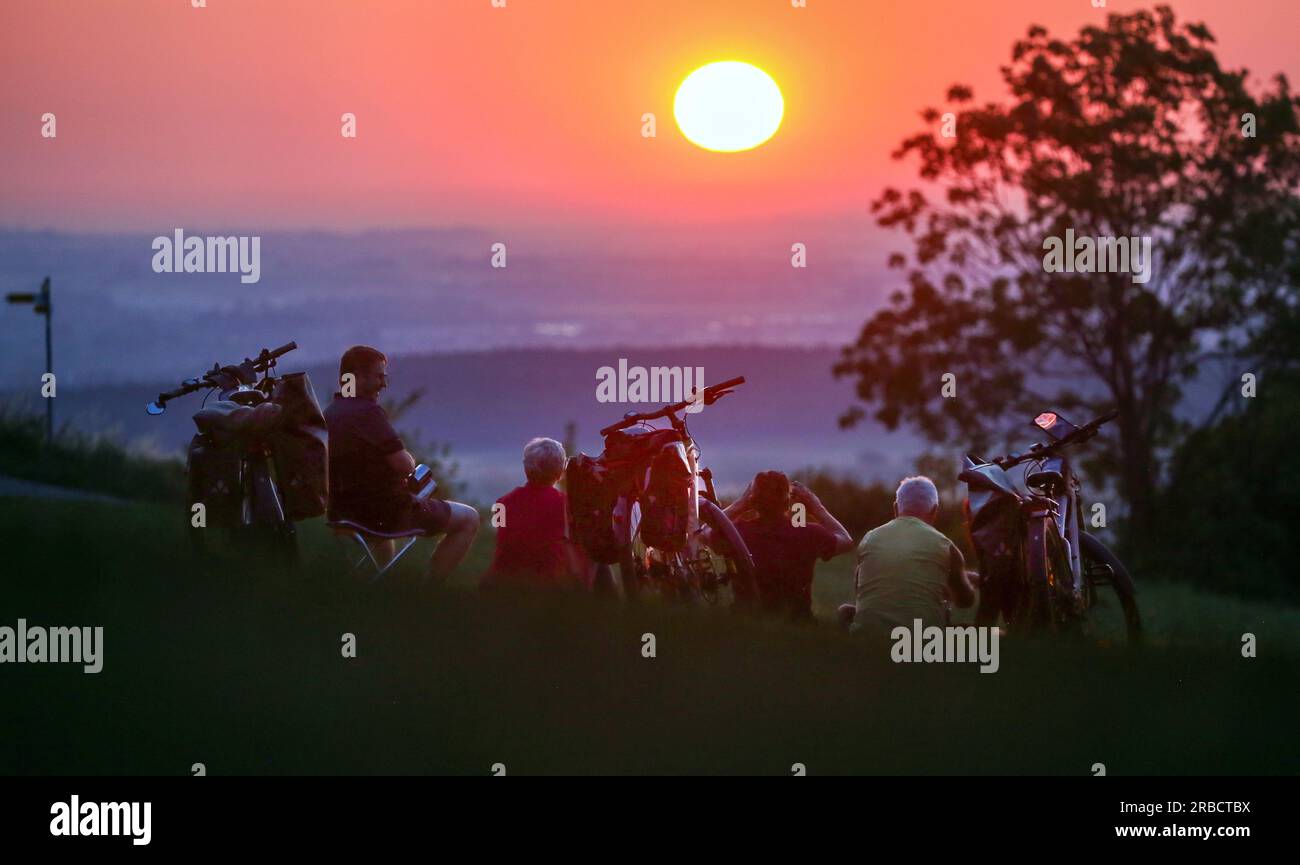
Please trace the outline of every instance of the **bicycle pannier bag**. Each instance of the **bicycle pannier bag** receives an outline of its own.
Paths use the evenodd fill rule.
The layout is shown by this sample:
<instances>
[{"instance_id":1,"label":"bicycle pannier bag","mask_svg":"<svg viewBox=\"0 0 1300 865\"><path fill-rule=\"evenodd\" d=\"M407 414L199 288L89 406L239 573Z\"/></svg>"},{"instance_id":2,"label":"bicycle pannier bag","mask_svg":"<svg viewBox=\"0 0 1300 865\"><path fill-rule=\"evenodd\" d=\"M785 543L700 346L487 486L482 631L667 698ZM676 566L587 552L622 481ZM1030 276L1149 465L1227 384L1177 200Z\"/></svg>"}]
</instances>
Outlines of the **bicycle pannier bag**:
<instances>
[{"instance_id":1,"label":"bicycle pannier bag","mask_svg":"<svg viewBox=\"0 0 1300 865\"><path fill-rule=\"evenodd\" d=\"M618 547L612 525L612 513L616 490L608 469L600 461L585 454L579 454L569 459L565 473L565 480L569 531L571 539L586 551L595 563L612 564L618 560Z\"/></svg>"},{"instance_id":2,"label":"bicycle pannier bag","mask_svg":"<svg viewBox=\"0 0 1300 865\"><path fill-rule=\"evenodd\" d=\"M280 421L271 437L270 442L286 518L295 521L316 517L325 513L327 500L328 438L326 423L306 372L283 375L276 383L270 399L281 408Z\"/></svg>"},{"instance_id":3,"label":"bicycle pannier bag","mask_svg":"<svg viewBox=\"0 0 1300 865\"><path fill-rule=\"evenodd\" d=\"M688 540L692 479L681 444L662 448L651 463L648 485L642 503L641 535L647 546L670 552L682 549Z\"/></svg>"},{"instance_id":4,"label":"bicycle pannier bag","mask_svg":"<svg viewBox=\"0 0 1300 865\"><path fill-rule=\"evenodd\" d=\"M209 435L197 434L191 440L188 453L187 468L189 485L190 505L201 503L204 507L206 524L215 527L232 527L239 524L241 515L242 487L242 460L240 451L235 448L216 446Z\"/></svg>"}]
</instances>

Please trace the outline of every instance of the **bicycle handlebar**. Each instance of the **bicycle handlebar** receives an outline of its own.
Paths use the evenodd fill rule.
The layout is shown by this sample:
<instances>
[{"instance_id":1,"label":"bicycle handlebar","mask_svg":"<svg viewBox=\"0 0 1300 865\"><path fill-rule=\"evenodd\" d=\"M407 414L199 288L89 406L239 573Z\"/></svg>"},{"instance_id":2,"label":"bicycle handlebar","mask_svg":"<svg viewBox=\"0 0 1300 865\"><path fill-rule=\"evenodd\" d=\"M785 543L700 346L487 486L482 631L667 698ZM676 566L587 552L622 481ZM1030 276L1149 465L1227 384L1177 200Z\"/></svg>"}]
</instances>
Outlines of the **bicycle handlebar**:
<instances>
[{"instance_id":1,"label":"bicycle handlebar","mask_svg":"<svg viewBox=\"0 0 1300 865\"><path fill-rule=\"evenodd\" d=\"M617 422L600 430L601 437L642 422L668 416L682 410L700 400L688 399L665 406L653 412L632 414ZM745 377L739 376L705 388L699 393L704 405L709 405L731 392L731 389L746 382Z\"/></svg>"},{"instance_id":2,"label":"bicycle handlebar","mask_svg":"<svg viewBox=\"0 0 1300 865\"><path fill-rule=\"evenodd\" d=\"M1102 425L1118 418L1119 412L1115 410L1100 416L1080 427L1062 439L1046 444L1035 444L1026 453L1015 453L993 459L992 462L1005 470L1011 468L1020 463L1050 455L1066 447L1081 443L1091 438Z\"/></svg>"},{"instance_id":3,"label":"bicycle handlebar","mask_svg":"<svg viewBox=\"0 0 1300 865\"><path fill-rule=\"evenodd\" d=\"M275 360L291 351L296 350L297 346L296 341L292 341L272 350L263 350L255 364L263 364L258 370L264 369L268 362Z\"/></svg>"},{"instance_id":4,"label":"bicycle handlebar","mask_svg":"<svg viewBox=\"0 0 1300 865\"><path fill-rule=\"evenodd\" d=\"M156 401L147 405L146 410L151 414L161 414L166 402L208 387L213 387L217 384L212 380L224 367L215 364L212 369L199 378L186 380L181 386L170 391L160 393ZM239 366L247 365L253 373L263 372L273 365L278 358L297 348L296 342L292 341L274 349L263 349L255 359L247 358Z\"/></svg>"}]
</instances>

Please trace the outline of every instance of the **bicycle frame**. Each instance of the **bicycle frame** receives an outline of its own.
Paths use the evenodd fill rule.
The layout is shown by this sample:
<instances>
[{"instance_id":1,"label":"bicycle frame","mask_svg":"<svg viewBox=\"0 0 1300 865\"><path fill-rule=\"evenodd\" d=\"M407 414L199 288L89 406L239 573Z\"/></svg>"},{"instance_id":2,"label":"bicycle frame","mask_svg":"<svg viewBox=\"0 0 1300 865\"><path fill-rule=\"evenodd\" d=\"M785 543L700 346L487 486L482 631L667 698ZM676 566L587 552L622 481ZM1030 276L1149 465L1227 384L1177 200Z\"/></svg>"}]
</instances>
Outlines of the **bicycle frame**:
<instances>
[{"instance_id":1,"label":"bicycle frame","mask_svg":"<svg viewBox=\"0 0 1300 865\"><path fill-rule=\"evenodd\" d=\"M274 524L286 521L283 506L277 486L272 476L269 453L246 453L243 458L244 470L244 485L241 509L241 526L248 526L256 524Z\"/></svg>"},{"instance_id":2,"label":"bicycle frame","mask_svg":"<svg viewBox=\"0 0 1300 865\"><path fill-rule=\"evenodd\" d=\"M1081 515L1079 509L1079 498L1080 484L1072 469L1068 455L1061 453L1044 459L1026 470L1026 487L1032 491L1055 501L1052 517L1058 534L1065 541L1074 593L1081 596L1085 588L1081 552Z\"/></svg>"},{"instance_id":3,"label":"bicycle frame","mask_svg":"<svg viewBox=\"0 0 1300 865\"><path fill-rule=\"evenodd\" d=\"M701 494L714 501L711 474L707 468L701 469L698 462L700 453L683 420L675 413L669 416L672 427L684 439L675 446L692 481L691 492L688 503L687 540L682 550L669 554L673 558L687 553L692 560L698 556L702 545L700 539L699 499ZM647 464L634 474L632 479L633 487L630 493L622 494L615 499L613 514L615 536L620 546L631 547L638 537L641 520L641 504L649 486L652 465Z\"/></svg>"},{"instance_id":4,"label":"bicycle frame","mask_svg":"<svg viewBox=\"0 0 1300 865\"><path fill-rule=\"evenodd\" d=\"M606 444L600 459L606 468L615 470L622 486L609 491L608 505L595 504L595 514L609 507L611 533L600 538L601 528L590 539L601 556L616 556L626 591L646 578L659 584L665 577L685 594L701 593L710 601L716 600L716 590L740 573L747 585L752 583L753 563L741 536L716 501L710 470L700 465L701 452L689 431L683 414L699 404L711 405L745 382L744 377L736 377L692 393L690 398L647 413L628 412L622 420L599 430ZM615 436L633 426L643 427L638 435ZM656 426L651 421L668 418L672 430ZM725 554L715 551L719 536L727 546ZM718 557L725 561L725 568L719 569ZM636 550L639 540L644 551Z\"/></svg>"},{"instance_id":5,"label":"bicycle frame","mask_svg":"<svg viewBox=\"0 0 1300 865\"><path fill-rule=\"evenodd\" d=\"M975 620L991 625L1000 615L1033 628L1054 628L1087 622L1098 603L1097 587L1112 586L1122 611L1125 638L1131 646L1141 641L1141 616L1136 604L1134 582L1123 564L1094 536L1084 531L1080 504L1081 486L1065 450L1091 440L1102 426L1119 416L1112 411L1078 427L1051 410L1036 416L1032 423L1052 439L1032 445L1027 451L985 460L968 453L959 477L968 487L968 517L972 542L980 556L981 572L985 579ZM1023 491L1017 487L1009 471L1025 465Z\"/></svg>"},{"instance_id":6,"label":"bicycle frame","mask_svg":"<svg viewBox=\"0 0 1300 865\"><path fill-rule=\"evenodd\" d=\"M241 472L242 480L240 526L277 524L285 521L283 505L271 467L271 453L267 444L259 439L247 442L241 450ZM259 404L269 398L269 392L275 380L268 372L254 385L226 380L219 386L218 399L248 405Z\"/></svg>"}]
</instances>

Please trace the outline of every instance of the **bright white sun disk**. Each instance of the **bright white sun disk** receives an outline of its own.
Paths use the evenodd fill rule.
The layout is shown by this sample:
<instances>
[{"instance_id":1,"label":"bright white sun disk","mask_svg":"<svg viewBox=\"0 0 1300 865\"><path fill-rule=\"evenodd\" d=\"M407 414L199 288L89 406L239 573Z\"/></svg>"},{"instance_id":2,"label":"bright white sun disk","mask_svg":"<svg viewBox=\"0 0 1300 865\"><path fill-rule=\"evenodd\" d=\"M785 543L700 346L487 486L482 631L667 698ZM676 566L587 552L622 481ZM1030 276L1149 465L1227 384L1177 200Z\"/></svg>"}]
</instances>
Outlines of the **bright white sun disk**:
<instances>
[{"instance_id":1,"label":"bright white sun disk","mask_svg":"<svg viewBox=\"0 0 1300 865\"><path fill-rule=\"evenodd\" d=\"M783 97L775 81L764 71L750 64L737 61L719 61L700 67L687 76L678 89L674 101L674 115L683 135L697 146L713 151L733 152L751 149L770 139L780 126L784 111Z\"/></svg>"}]
</instances>

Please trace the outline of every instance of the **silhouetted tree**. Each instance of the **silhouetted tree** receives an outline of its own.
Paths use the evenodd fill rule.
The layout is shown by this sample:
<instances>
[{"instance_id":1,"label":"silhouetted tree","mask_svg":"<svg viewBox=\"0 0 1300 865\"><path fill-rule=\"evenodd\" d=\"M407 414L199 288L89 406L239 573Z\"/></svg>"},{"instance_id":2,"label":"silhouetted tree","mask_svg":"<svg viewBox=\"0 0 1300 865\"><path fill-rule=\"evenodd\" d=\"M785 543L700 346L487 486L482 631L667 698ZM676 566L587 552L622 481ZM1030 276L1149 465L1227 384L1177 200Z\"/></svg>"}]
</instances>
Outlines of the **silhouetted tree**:
<instances>
[{"instance_id":1,"label":"silhouetted tree","mask_svg":"<svg viewBox=\"0 0 1300 865\"><path fill-rule=\"evenodd\" d=\"M1138 545L1137 567L1157 565L1172 577L1206 586L1224 594L1300 599L1300 576L1295 565L1300 558L1300 534L1295 529L1296 491L1300 484L1300 453L1294 445L1295 430L1300 429L1300 373L1283 370L1261 381L1265 389L1255 398L1241 400L1245 408L1189 435L1169 459L1169 482L1158 492L1151 530Z\"/></svg>"},{"instance_id":2,"label":"silhouetted tree","mask_svg":"<svg viewBox=\"0 0 1300 865\"><path fill-rule=\"evenodd\" d=\"M1205 25L1176 23L1170 8L1108 16L1106 27L1087 26L1071 41L1058 40L1036 25L1013 48L1011 64L1002 69L1010 103L975 106L971 89L956 85L948 92L956 137L942 137L944 116L935 108L921 114L931 128L903 141L894 158L918 157L920 179L943 194L938 204L919 191L885 190L871 206L881 226L903 229L913 241L912 255L894 254L889 264L907 272L907 285L867 322L834 371L855 378L857 395L888 428L912 423L931 440L984 448L1046 407L1058 407L1078 422L1111 407L1118 409L1119 449L1093 448L1093 467L1116 473L1136 528L1147 523L1158 454L1187 431L1173 414L1184 384L1206 357L1271 357L1278 362L1295 349L1280 334L1295 331L1300 172L1299 101L1281 75L1259 96L1247 91L1247 72L1221 69ZM1153 274L1146 284L1135 284L1130 273L1045 273L1045 238L1062 236L1072 227L1077 235L1152 238ZM940 395L943 374L955 374L956 399ZM848 427L866 415L857 405L840 420Z\"/></svg>"}]
</instances>

